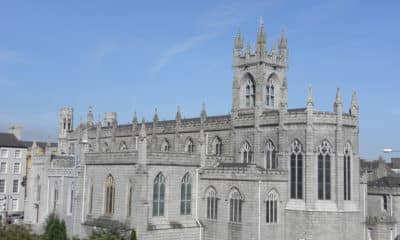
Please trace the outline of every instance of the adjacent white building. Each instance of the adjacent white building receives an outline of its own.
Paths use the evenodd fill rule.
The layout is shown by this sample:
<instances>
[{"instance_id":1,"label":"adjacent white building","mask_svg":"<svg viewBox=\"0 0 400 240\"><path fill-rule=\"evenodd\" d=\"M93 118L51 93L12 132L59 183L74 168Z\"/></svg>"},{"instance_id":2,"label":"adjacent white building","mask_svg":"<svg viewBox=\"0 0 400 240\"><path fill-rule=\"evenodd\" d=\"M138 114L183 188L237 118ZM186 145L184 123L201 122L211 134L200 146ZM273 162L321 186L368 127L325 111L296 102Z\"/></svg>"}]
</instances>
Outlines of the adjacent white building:
<instances>
[{"instance_id":1,"label":"adjacent white building","mask_svg":"<svg viewBox=\"0 0 400 240\"><path fill-rule=\"evenodd\" d=\"M22 183L26 174L26 162L27 148L13 133L0 133L0 210L2 218L8 214L23 212L24 210L25 190Z\"/></svg>"}]
</instances>

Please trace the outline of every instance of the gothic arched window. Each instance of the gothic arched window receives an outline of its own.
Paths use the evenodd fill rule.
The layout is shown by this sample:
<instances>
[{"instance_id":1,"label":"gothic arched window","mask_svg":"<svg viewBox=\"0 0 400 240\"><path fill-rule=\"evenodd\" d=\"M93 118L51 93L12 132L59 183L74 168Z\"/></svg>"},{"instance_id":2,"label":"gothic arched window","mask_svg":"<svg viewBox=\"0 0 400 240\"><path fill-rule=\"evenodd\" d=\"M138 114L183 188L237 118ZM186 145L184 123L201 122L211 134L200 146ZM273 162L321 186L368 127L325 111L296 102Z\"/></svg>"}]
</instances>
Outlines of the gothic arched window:
<instances>
[{"instance_id":1,"label":"gothic arched window","mask_svg":"<svg viewBox=\"0 0 400 240\"><path fill-rule=\"evenodd\" d=\"M255 105L255 97L256 91L254 81L248 75L248 79L246 83L246 90L245 95L246 103L246 107L254 107Z\"/></svg>"},{"instance_id":2,"label":"gothic arched window","mask_svg":"<svg viewBox=\"0 0 400 240\"><path fill-rule=\"evenodd\" d=\"M291 146L290 165L290 197L293 199L303 199L303 174L304 176L303 169L303 164L304 166L303 159L302 146L300 142L298 140L294 140Z\"/></svg>"},{"instance_id":3,"label":"gothic arched window","mask_svg":"<svg viewBox=\"0 0 400 240\"><path fill-rule=\"evenodd\" d=\"M114 177L113 179L112 175L108 175L108 176L105 183L105 214L107 215L111 215L114 213L115 197L115 186Z\"/></svg>"},{"instance_id":4,"label":"gothic arched window","mask_svg":"<svg viewBox=\"0 0 400 240\"><path fill-rule=\"evenodd\" d=\"M344 200L351 200L351 159L352 154L351 145L348 143L346 143L344 151L344 157L343 162L344 166L343 170L344 182Z\"/></svg>"},{"instance_id":5,"label":"gothic arched window","mask_svg":"<svg viewBox=\"0 0 400 240\"><path fill-rule=\"evenodd\" d=\"M191 179L189 173L187 173L183 178L181 182L181 193L180 210L180 214L183 215L190 215L191 213L191 194L192 190Z\"/></svg>"},{"instance_id":6,"label":"gothic arched window","mask_svg":"<svg viewBox=\"0 0 400 240\"><path fill-rule=\"evenodd\" d=\"M59 193L57 181L54 185L53 198L53 212L55 212L58 204L59 198Z\"/></svg>"},{"instance_id":7,"label":"gothic arched window","mask_svg":"<svg viewBox=\"0 0 400 240\"><path fill-rule=\"evenodd\" d=\"M266 169L274 169L278 168L278 164L276 151L274 146L272 142L270 141L268 141L265 148L265 165Z\"/></svg>"},{"instance_id":8,"label":"gothic arched window","mask_svg":"<svg viewBox=\"0 0 400 240\"><path fill-rule=\"evenodd\" d=\"M240 223L242 220L242 207L243 199L240 193L237 189L232 189L229 195L229 218L230 222Z\"/></svg>"},{"instance_id":9,"label":"gothic arched window","mask_svg":"<svg viewBox=\"0 0 400 240\"><path fill-rule=\"evenodd\" d=\"M218 137L216 137L213 141L213 153L218 156L221 156L222 154L222 142L220 138Z\"/></svg>"},{"instance_id":10,"label":"gothic arched window","mask_svg":"<svg viewBox=\"0 0 400 240\"><path fill-rule=\"evenodd\" d=\"M248 164L252 162L252 153L250 144L246 141L242 146L240 151L243 164L244 163L248 163Z\"/></svg>"},{"instance_id":11,"label":"gothic arched window","mask_svg":"<svg viewBox=\"0 0 400 240\"><path fill-rule=\"evenodd\" d=\"M318 199L321 200L330 200L331 198L331 178L330 169L331 171L330 155L331 149L329 143L325 140L324 140L319 147L318 160Z\"/></svg>"},{"instance_id":12,"label":"gothic arched window","mask_svg":"<svg viewBox=\"0 0 400 240\"><path fill-rule=\"evenodd\" d=\"M217 219L218 213L218 205L217 200L218 202L217 195L215 189L211 188L208 189L206 196L207 206L206 210L207 210L206 214L208 219Z\"/></svg>"},{"instance_id":13,"label":"gothic arched window","mask_svg":"<svg viewBox=\"0 0 400 240\"><path fill-rule=\"evenodd\" d=\"M266 87L266 106L269 107L274 107L275 103L275 92L274 81L275 77L273 76L272 76L268 79Z\"/></svg>"},{"instance_id":14,"label":"gothic arched window","mask_svg":"<svg viewBox=\"0 0 400 240\"><path fill-rule=\"evenodd\" d=\"M161 151L164 152L169 152L170 147L169 144L168 140L166 139L164 139L161 145Z\"/></svg>"},{"instance_id":15,"label":"gothic arched window","mask_svg":"<svg viewBox=\"0 0 400 240\"><path fill-rule=\"evenodd\" d=\"M89 190L88 205L88 213L91 214L93 210L93 189L94 187L92 181L91 181L89 186Z\"/></svg>"},{"instance_id":16,"label":"gothic arched window","mask_svg":"<svg viewBox=\"0 0 400 240\"><path fill-rule=\"evenodd\" d=\"M159 173L154 180L153 187L153 216L164 216L165 198L165 178L162 173Z\"/></svg>"},{"instance_id":17,"label":"gothic arched window","mask_svg":"<svg viewBox=\"0 0 400 240\"><path fill-rule=\"evenodd\" d=\"M266 202L266 222L269 223L277 223L278 221L278 210L277 212L278 206L278 199L279 201L278 195L275 190L273 190L268 193L268 194Z\"/></svg>"},{"instance_id":18,"label":"gothic arched window","mask_svg":"<svg viewBox=\"0 0 400 240\"><path fill-rule=\"evenodd\" d=\"M194 144L192 140L191 139L187 139L186 143L185 144L185 151L189 153L193 153L194 151Z\"/></svg>"},{"instance_id":19,"label":"gothic arched window","mask_svg":"<svg viewBox=\"0 0 400 240\"><path fill-rule=\"evenodd\" d=\"M132 184L129 184L128 192L127 205L127 215L129 218L132 214L132 203L133 193L133 189Z\"/></svg>"}]
</instances>

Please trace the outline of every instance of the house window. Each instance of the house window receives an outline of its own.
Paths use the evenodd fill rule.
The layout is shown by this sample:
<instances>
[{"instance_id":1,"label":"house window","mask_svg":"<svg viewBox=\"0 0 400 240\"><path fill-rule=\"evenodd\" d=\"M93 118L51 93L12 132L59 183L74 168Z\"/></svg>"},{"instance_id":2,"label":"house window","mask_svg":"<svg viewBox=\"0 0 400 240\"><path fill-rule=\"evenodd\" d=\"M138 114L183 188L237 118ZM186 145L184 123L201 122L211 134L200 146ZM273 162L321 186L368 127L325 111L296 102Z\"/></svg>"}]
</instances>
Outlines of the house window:
<instances>
[{"instance_id":1,"label":"house window","mask_svg":"<svg viewBox=\"0 0 400 240\"><path fill-rule=\"evenodd\" d=\"M218 205L217 201L216 192L214 189L210 188L208 191L206 197L207 195L206 201L207 199L207 212L206 214L208 219L217 219L218 213Z\"/></svg>"},{"instance_id":2,"label":"house window","mask_svg":"<svg viewBox=\"0 0 400 240\"><path fill-rule=\"evenodd\" d=\"M113 179L112 175L109 175L106 180L105 187L106 187L105 196L105 214L110 215L111 215L114 213L115 195L115 186L114 177Z\"/></svg>"},{"instance_id":3,"label":"house window","mask_svg":"<svg viewBox=\"0 0 400 240\"><path fill-rule=\"evenodd\" d=\"M272 142L270 141L268 141L266 145L265 152L265 165L266 169L274 169L278 168L277 154L276 153L275 148Z\"/></svg>"},{"instance_id":4,"label":"house window","mask_svg":"<svg viewBox=\"0 0 400 240\"><path fill-rule=\"evenodd\" d=\"M15 153L15 158L22 158L22 151L20 150L16 150Z\"/></svg>"},{"instance_id":5,"label":"house window","mask_svg":"<svg viewBox=\"0 0 400 240\"><path fill-rule=\"evenodd\" d=\"M273 82L274 78L272 77L270 78L269 78L267 83L266 90L266 106L269 107L274 107L275 103L275 90Z\"/></svg>"},{"instance_id":6,"label":"house window","mask_svg":"<svg viewBox=\"0 0 400 240\"><path fill-rule=\"evenodd\" d=\"M128 196L127 203L127 215L129 218L132 214L132 200L133 190L132 186L129 186Z\"/></svg>"},{"instance_id":7,"label":"house window","mask_svg":"<svg viewBox=\"0 0 400 240\"><path fill-rule=\"evenodd\" d=\"M18 193L19 191L19 180L13 180L13 193Z\"/></svg>"},{"instance_id":8,"label":"house window","mask_svg":"<svg viewBox=\"0 0 400 240\"><path fill-rule=\"evenodd\" d=\"M17 211L18 209L18 199L12 199L12 211Z\"/></svg>"},{"instance_id":9,"label":"house window","mask_svg":"<svg viewBox=\"0 0 400 240\"><path fill-rule=\"evenodd\" d=\"M241 196L238 190L237 189L233 189L230 194L229 197L229 216L230 222L239 223L242 221L242 205L243 201Z\"/></svg>"},{"instance_id":10,"label":"house window","mask_svg":"<svg viewBox=\"0 0 400 240\"><path fill-rule=\"evenodd\" d=\"M330 200L331 198L331 184L330 169L331 171L330 154L331 150L329 144L326 140L324 140L319 147L318 162L318 199L321 200Z\"/></svg>"},{"instance_id":11,"label":"house window","mask_svg":"<svg viewBox=\"0 0 400 240\"><path fill-rule=\"evenodd\" d=\"M290 164L290 197L293 199L303 199L303 158L302 147L301 143L297 140L296 140L292 143L291 147Z\"/></svg>"},{"instance_id":12,"label":"house window","mask_svg":"<svg viewBox=\"0 0 400 240\"><path fill-rule=\"evenodd\" d=\"M351 147L349 143L347 143L345 147L344 154L343 164L344 164L343 172L344 180L344 200L351 200Z\"/></svg>"},{"instance_id":13,"label":"house window","mask_svg":"<svg viewBox=\"0 0 400 240\"><path fill-rule=\"evenodd\" d=\"M187 173L183 178L181 182L181 194L180 211L181 215L190 215L191 213L191 190L192 188L191 183L191 179L189 173Z\"/></svg>"},{"instance_id":14,"label":"house window","mask_svg":"<svg viewBox=\"0 0 400 240\"><path fill-rule=\"evenodd\" d=\"M213 142L213 150L215 155L220 156L222 155L222 142L220 138L218 137L216 137Z\"/></svg>"},{"instance_id":15,"label":"house window","mask_svg":"<svg viewBox=\"0 0 400 240\"><path fill-rule=\"evenodd\" d=\"M277 212L278 206L278 195L275 191L271 191L268 195L268 197L266 203L266 223L277 223L278 221L278 210Z\"/></svg>"},{"instance_id":16,"label":"house window","mask_svg":"<svg viewBox=\"0 0 400 240\"><path fill-rule=\"evenodd\" d=\"M255 105L255 94L256 92L255 85L252 79L249 78L246 84L246 90L245 94L246 102L246 107L254 107Z\"/></svg>"},{"instance_id":17,"label":"house window","mask_svg":"<svg viewBox=\"0 0 400 240\"><path fill-rule=\"evenodd\" d=\"M5 162L1 162L0 165L0 173L4 173L3 174L7 172L7 163Z\"/></svg>"},{"instance_id":18,"label":"house window","mask_svg":"<svg viewBox=\"0 0 400 240\"><path fill-rule=\"evenodd\" d=\"M8 150L6 149L2 149L1 152L0 157L3 158L8 158Z\"/></svg>"},{"instance_id":19,"label":"house window","mask_svg":"<svg viewBox=\"0 0 400 240\"><path fill-rule=\"evenodd\" d=\"M159 173L154 180L153 187L153 216L164 216L165 198L165 177L161 174L163 173Z\"/></svg>"},{"instance_id":20,"label":"house window","mask_svg":"<svg viewBox=\"0 0 400 240\"><path fill-rule=\"evenodd\" d=\"M169 152L169 143L165 138L161 145L161 151L164 152Z\"/></svg>"},{"instance_id":21,"label":"house window","mask_svg":"<svg viewBox=\"0 0 400 240\"><path fill-rule=\"evenodd\" d=\"M20 165L20 163L14 163L13 173L15 174L19 174L21 170Z\"/></svg>"},{"instance_id":22,"label":"house window","mask_svg":"<svg viewBox=\"0 0 400 240\"><path fill-rule=\"evenodd\" d=\"M241 154L242 162L244 163L248 163L248 164L252 162L252 153L250 145L248 142L246 142L242 145L241 150Z\"/></svg>"},{"instance_id":23,"label":"house window","mask_svg":"<svg viewBox=\"0 0 400 240\"><path fill-rule=\"evenodd\" d=\"M192 140L190 139L189 138L186 142L185 147L185 151L189 153L193 153L194 151L194 145Z\"/></svg>"},{"instance_id":24,"label":"house window","mask_svg":"<svg viewBox=\"0 0 400 240\"><path fill-rule=\"evenodd\" d=\"M0 179L0 193L5 193L5 189L6 191L5 186L5 179Z\"/></svg>"}]
</instances>

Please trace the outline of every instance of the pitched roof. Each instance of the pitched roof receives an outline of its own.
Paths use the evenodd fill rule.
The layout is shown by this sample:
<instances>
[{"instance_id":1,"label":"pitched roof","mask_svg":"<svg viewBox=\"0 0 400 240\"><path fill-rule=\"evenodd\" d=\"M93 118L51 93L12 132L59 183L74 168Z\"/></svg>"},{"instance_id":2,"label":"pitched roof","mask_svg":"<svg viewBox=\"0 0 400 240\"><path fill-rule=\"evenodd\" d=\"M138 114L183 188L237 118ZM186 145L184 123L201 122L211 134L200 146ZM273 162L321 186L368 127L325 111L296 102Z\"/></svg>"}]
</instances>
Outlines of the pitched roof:
<instances>
[{"instance_id":1,"label":"pitched roof","mask_svg":"<svg viewBox=\"0 0 400 240\"><path fill-rule=\"evenodd\" d=\"M0 133L0 147L7 147L22 148L26 148L26 146L21 143L22 142L18 140L14 134L8 133Z\"/></svg>"},{"instance_id":2,"label":"pitched roof","mask_svg":"<svg viewBox=\"0 0 400 240\"><path fill-rule=\"evenodd\" d=\"M22 144L28 148L31 148L34 142L35 141L20 141ZM36 142L37 146L44 149L45 147L46 149L47 143L47 142ZM52 142L51 144L50 142L50 147L57 147L58 145L58 143L56 143Z\"/></svg>"},{"instance_id":3,"label":"pitched roof","mask_svg":"<svg viewBox=\"0 0 400 240\"><path fill-rule=\"evenodd\" d=\"M400 176L386 176L388 177L383 177L376 180L368 183L368 186L375 187L390 187L388 188L400 187Z\"/></svg>"}]
</instances>

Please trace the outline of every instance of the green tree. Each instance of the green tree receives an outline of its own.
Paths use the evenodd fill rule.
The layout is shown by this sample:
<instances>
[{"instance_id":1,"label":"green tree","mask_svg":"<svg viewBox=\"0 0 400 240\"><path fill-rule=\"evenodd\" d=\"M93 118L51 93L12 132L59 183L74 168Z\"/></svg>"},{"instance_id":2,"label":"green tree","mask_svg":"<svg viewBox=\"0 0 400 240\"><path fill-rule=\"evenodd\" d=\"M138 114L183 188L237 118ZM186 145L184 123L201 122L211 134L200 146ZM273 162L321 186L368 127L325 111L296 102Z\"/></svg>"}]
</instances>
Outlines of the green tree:
<instances>
[{"instance_id":1,"label":"green tree","mask_svg":"<svg viewBox=\"0 0 400 240\"><path fill-rule=\"evenodd\" d=\"M67 236L65 223L64 220L60 220L55 214L50 214L46 221L45 231L43 236L44 240L67 240Z\"/></svg>"},{"instance_id":2,"label":"green tree","mask_svg":"<svg viewBox=\"0 0 400 240\"><path fill-rule=\"evenodd\" d=\"M137 240L136 233L134 229L132 229L131 233L130 240Z\"/></svg>"}]
</instances>

